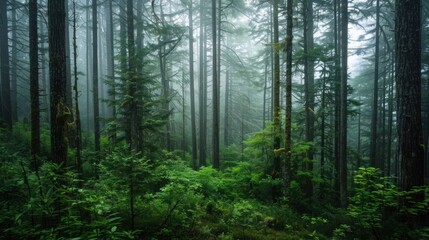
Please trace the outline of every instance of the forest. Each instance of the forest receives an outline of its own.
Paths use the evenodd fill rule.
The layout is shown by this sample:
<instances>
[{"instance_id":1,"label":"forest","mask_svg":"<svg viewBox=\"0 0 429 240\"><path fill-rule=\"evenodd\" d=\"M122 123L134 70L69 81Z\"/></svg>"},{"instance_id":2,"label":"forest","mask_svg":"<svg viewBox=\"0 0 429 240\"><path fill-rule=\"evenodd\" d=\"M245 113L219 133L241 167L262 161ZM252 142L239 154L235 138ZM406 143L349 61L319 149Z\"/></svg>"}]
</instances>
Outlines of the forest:
<instances>
[{"instance_id":1,"label":"forest","mask_svg":"<svg viewBox=\"0 0 429 240\"><path fill-rule=\"evenodd\" d=\"M429 239L429 1L425 0L0 0L0 239L107 239L245 239L249 240L304 239Z\"/></svg>"}]
</instances>

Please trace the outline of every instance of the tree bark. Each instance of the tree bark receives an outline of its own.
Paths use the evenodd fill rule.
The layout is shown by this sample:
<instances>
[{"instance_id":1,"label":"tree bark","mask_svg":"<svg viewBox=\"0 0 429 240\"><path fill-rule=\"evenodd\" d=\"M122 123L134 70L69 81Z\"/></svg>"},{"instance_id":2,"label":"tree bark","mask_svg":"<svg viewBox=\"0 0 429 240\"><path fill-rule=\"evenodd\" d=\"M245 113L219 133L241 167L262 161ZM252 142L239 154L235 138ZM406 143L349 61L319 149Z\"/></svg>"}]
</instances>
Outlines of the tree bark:
<instances>
[{"instance_id":1,"label":"tree bark","mask_svg":"<svg viewBox=\"0 0 429 240\"><path fill-rule=\"evenodd\" d=\"M138 115L138 107L137 109L138 100L136 95L137 89L137 80L135 76L136 72L135 58L136 60L135 51L134 26L133 0L127 0L127 20L128 56L128 84L127 95L133 97L127 105L129 123L130 129L130 140L129 138L130 149L138 150L140 146L139 131L140 131Z\"/></svg>"},{"instance_id":2,"label":"tree bark","mask_svg":"<svg viewBox=\"0 0 429 240\"><path fill-rule=\"evenodd\" d=\"M91 113L90 94L91 77L92 73L92 65L89 63L92 62L91 53L92 55L91 48L91 44L90 17L91 17L90 12L90 0L86 0L86 6L88 6L86 9L86 88L86 121L87 131L88 137L90 134L91 129L92 131L90 116L91 116L90 111Z\"/></svg>"},{"instance_id":3,"label":"tree bark","mask_svg":"<svg viewBox=\"0 0 429 240\"><path fill-rule=\"evenodd\" d=\"M2 97L1 102L1 106L2 120L5 121L7 127L10 129L12 128L12 110L10 90L11 90L10 83L10 61L9 57L8 34L8 28L7 5L7 1L0 1L0 48L1 76L1 95Z\"/></svg>"},{"instance_id":4,"label":"tree bark","mask_svg":"<svg viewBox=\"0 0 429 240\"><path fill-rule=\"evenodd\" d=\"M341 39L341 53L342 51L341 60L341 106L340 137L340 147L339 151L340 161L340 203L342 207L347 207L347 114L347 86L348 74L347 70L348 66L348 0L342 0L341 11L341 29L342 34Z\"/></svg>"},{"instance_id":5,"label":"tree bark","mask_svg":"<svg viewBox=\"0 0 429 240\"><path fill-rule=\"evenodd\" d=\"M313 33L314 29L313 14L313 0L305 0L304 3L304 61L305 87L305 130L306 142L314 142L314 126L315 122L314 113L315 108L314 89L314 57L310 53L314 47L314 38ZM305 194L311 199L313 194L313 186L312 181L313 171L313 167L314 149L310 148L307 152L307 161L304 169L310 173L310 178L305 180L304 187Z\"/></svg>"},{"instance_id":6,"label":"tree bark","mask_svg":"<svg viewBox=\"0 0 429 240\"><path fill-rule=\"evenodd\" d=\"M200 77L199 82L199 138L199 166L201 167L206 165L206 130L205 126L206 122L205 123L206 117L206 106L207 108L206 99L206 88L205 67L204 69L206 59L205 56L205 38L206 34L205 29L205 15L204 0L200 0L200 29L199 33L200 37L199 42L200 40L199 59L199 73Z\"/></svg>"},{"instance_id":7,"label":"tree bark","mask_svg":"<svg viewBox=\"0 0 429 240\"><path fill-rule=\"evenodd\" d=\"M106 22L106 46L107 50L106 54L107 60L107 77L110 81L110 85L109 94L111 102L110 104L108 116L112 118L112 119L116 119L116 106L115 102L116 98L115 73L114 66L115 62L114 57L114 50L113 17L113 10L112 1L107 1L105 8ZM116 141L116 130L114 126L108 134L113 143L117 142Z\"/></svg>"},{"instance_id":8,"label":"tree bark","mask_svg":"<svg viewBox=\"0 0 429 240\"><path fill-rule=\"evenodd\" d=\"M174 118L170 112L170 102L168 101L170 97L170 82L168 78L167 60L166 53L166 48L164 43L164 37L161 31L158 36L158 43L160 46L158 49L158 58L159 62L160 72L162 87L162 95L166 102L163 104L163 108L166 113L170 113L167 116L167 122L165 126L166 127L165 132L165 146L167 150L172 151L171 128L171 122L170 120ZM160 20L157 16L156 20L157 28L162 29L164 26L165 20L162 0L159 4L160 8Z\"/></svg>"},{"instance_id":9,"label":"tree bark","mask_svg":"<svg viewBox=\"0 0 429 240\"><path fill-rule=\"evenodd\" d=\"M284 175L285 195L290 196L291 175L292 175L291 167L292 157L292 140L291 136L292 122L292 55L293 23L293 0L287 0L287 19L286 42L286 87L285 85L286 93L286 104L285 127L285 152Z\"/></svg>"},{"instance_id":10,"label":"tree bark","mask_svg":"<svg viewBox=\"0 0 429 240\"><path fill-rule=\"evenodd\" d=\"M327 70L326 68L326 64L324 64L323 75L322 79L323 79L322 85L321 102L321 106L319 111L323 112L322 113L321 118L320 132L321 130L320 145L321 149L320 154L320 177L322 181L321 180L320 187L320 199L323 201L326 195L325 192L325 186L326 186L325 182L326 178L325 169L325 158L327 145L326 142L326 106L327 108L326 100L327 96L326 89L326 78L327 80L326 74Z\"/></svg>"},{"instance_id":11,"label":"tree bark","mask_svg":"<svg viewBox=\"0 0 429 240\"><path fill-rule=\"evenodd\" d=\"M41 81L43 92L42 96L43 102L42 104L43 108L42 108L46 113L46 115L44 119L45 122L50 123L50 110L49 112L50 106L49 97L50 87L48 83L47 68L47 63L46 54L43 52L40 57L41 57L41 75L42 81ZM45 41L47 35L45 27L46 26L44 22L43 21L39 21L40 36L41 36L40 46L41 50L46 48L46 39Z\"/></svg>"},{"instance_id":12,"label":"tree bark","mask_svg":"<svg viewBox=\"0 0 429 240\"><path fill-rule=\"evenodd\" d=\"M225 79L225 103L224 128L224 144L226 147L230 145L230 140L229 142L230 136L229 132L230 128L230 124L229 119L230 111L229 106L230 108L230 71L228 66L226 66Z\"/></svg>"},{"instance_id":13,"label":"tree bark","mask_svg":"<svg viewBox=\"0 0 429 240\"><path fill-rule=\"evenodd\" d=\"M395 7L396 13L395 24L396 56L395 54L396 70L395 78L396 82L397 102L398 151L400 164L400 185L402 189L407 191L411 189L415 186L422 186L424 183L423 138L422 133L421 110L421 11L421 1L397 0Z\"/></svg>"},{"instance_id":14,"label":"tree bark","mask_svg":"<svg viewBox=\"0 0 429 240\"><path fill-rule=\"evenodd\" d=\"M11 82L11 104L12 122L14 123L18 121L18 101L17 94L18 96L17 83L17 69L18 65L17 52L17 43L18 39L17 38L17 29L16 6L13 6L11 11L12 13L12 37L11 58L10 78Z\"/></svg>"},{"instance_id":15,"label":"tree bark","mask_svg":"<svg viewBox=\"0 0 429 240\"><path fill-rule=\"evenodd\" d=\"M380 42L379 44L380 33L379 29L380 19L380 1L378 0L376 2L376 15L375 38L375 53L374 74L373 97L372 109L371 126L370 152L370 162L371 166L379 168L383 170L379 163L380 159L378 159L376 154L377 150L377 137L378 109L378 99L379 65L379 48Z\"/></svg>"},{"instance_id":16,"label":"tree bark","mask_svg":"<svg viewBox=\"0 0 429 240\"><path fill-rule=\"evenodd\" d=\"M264 62L264 81L263 100L263 122L262 129L265 129L266 125L266 121L271 118L268 116L271 115L271 112L267 109L271 104L268 102L271 101L271 98L268 98L269 94L268 88L269 84L269 82L267 81L272 80L268 78L269 74L268 69L270 63L267 57L266 58ZM271 31L267 31L267 43L270 42L269 37L271 35Z\"/></svg>"},{"instance_id":17,"label":"tree bark","mask_svg":"<svg viewBox=\"0 0 429 240\"><path fill-rule=\"evenodd\" d=\"M138 135L139 129L137 109L137 101L136 97L137 85L137 80L135 76L136 71L135 58L136 58L135 53L134 26L133 0L127 0L127 27L128 49L128 77L127 81L129 82L127 91L129 96L133 98L127 105L128 112L130 121L130 140L129 144L131 150L138 150L140 144L139 143ZM134 194L133 180L131 181L130 188L130 206L131 230L134 231L135 227Z\"/></svg>"},{"instance_id":18,"label":"tree bark","mask_svg":"<svg viewBox=\"0 0 429 240\"><path fill-rule=\"evenodd\" d=\"M334 147L333 151L334 155L334 169L333 173L334 183L334 190L336 194L335 199L335 204L340 206L340 196L339 198L340 190L340 110L341 112L340 105L341 79L341 74L340 55L341 51L340 46L340 10L339 12L340 4L340 0L334 0L334 44L335 50L334 54L335 62L335 68L334 91L334 100L335 104L334 115Z\"/></svg>"},{"instance_id":19,"label":"tree bark","mask_svg":"<svg viewBox=\"0 0 429 240\"><path fill-rule=\"evenodd\" d=\"M74 68L74 87L73 85L74 93L75 112L76 132L75 140L76 144L76 171L78 175L78 178L82 179L83 170L82 165L81 156L82 134L81 119L80 115L79 100L78 81L77 58L77 49L76 26L76 3L77 2L73 1L73 55L74 55L73 59L74 63L73 62Z\"/></svg>"},{"instance_id":20,"label":"tree bark","mask_svg":"<svg viewBox=\"0 0 429 240\"><path fill-rule=\"evenodd\" d=\"M213 62L212 71L213 75L212 80L213 89L212 94L213 118L212 141L212 155L213 167L218 170L220 166L219 157L219 101L219 82L218 75L217 40L217 29L216 4L216 0L212 0L212 41L213 53L212 57Z\"/></svg>"},{"instance_id":21,"label":"tree bark","mask_svg":"<svg viewBox=\"0 0 429 240\"><path fill-rule=\"evenodd\" d=\"M98 25L97 21L98 17L97 12L97 0L92 0L92 39L93 51L92 55L93 73L93 107L94 135L95 151L98 152L100 151L100 132L99 111L99 90L98 81L99 83L98 74Z\"/></svg>"},{"instance_id":22,"label":"tree bark","mask_svg":"<svg viewBox=\"0 0 429 240\"><path fill-rule=\"evenodd\" d=\"M70 113L66 106L66 59L65 22L65 0L48 0L49 42L49 65L50 75L51 95L50 99L51 103L51 146L53 161L62 166L63 167L67 167L67 144L65 136L66 132L66 121Z\"/></svg>"},{"instance_id":23,"label":"tree bark","mask_svg":"<svg viewBox=\"0 0 429 240\"><path fill-rule=\"evenodd\" d=\"M191 116L191 135L192 143L191 141L192 147L192 159L193 169L197 169L198 165L197 160L197 151L196 134L196 130L195 107L195 97L194 74L194 50L193 27L193 5L192 0L189 4L189 63L190 85L190 94Z\"/></svg>"},{"instance_id":24,"label":"tree bark","mask_svg":"<svg viewBox=\"0 0 429 240\"><path fill-rule=\"evenodd\" d=\"M280 117L280 57L279 50L280 46L279 41L279 25L278 14L279 16L278 7L278 0L274 0L273 5L273 38L274 58L274 83L273 110L274 140L273 146L274 150L280 149L281 128ZM271 175L274 178L281 178L281 159L279 154L274 154L273 169Z\"/></svg>"},{"instance_id":25,"label":"tree bark","mask_svg":"<svg viewBox=\"0 0 429 240\"><path fill-rule=\"evenodd\" d=\"M186 87L185 80L185 71L182 71L182 78L181 87L182 93L181 97L182 113L182 143L181 141L182 149L182 158L185 159L186 157L187 148L186 133L186 106L185 94L186 96L185 89L185 85ZM195 159L194 157L194 153L193 151L191 152L192 156L192 167L195 171L197 168L197 153L195 153ZM191 132L191 138L193 137L192 134L196 133L195 132ZM195 147L196 149L196 134L195 136ZM191 129L192 127L192 115L191 117ZM192 140L191 144L193 144L194 143ZM193 149L194 145L191 146ZM195 118L194 120L194 125L195 123ZM191 111L192 113L192 108Z\"/></svg>"},{"instance_id":26,"label":"tree bark","mask_svg":"<svg viewBox=\"0 0 429 240\"><path fill-rule=\"evenodd\" d=\"M66 102L68 109L72 109L73 105L72 100L73 95L72 92L71 68L70 42L69 21L69 14L68 8L69 4L69 0L65 0L65 28L66 52Z\"/></svg>"},{"instance_id":27,"label":"tree bark","mask_svg":"<svg viewBox=\"0 0 429 240\"><path fill-rule=\"evenodd\" d=\"M37 4L37 0L29 0L29 40L30 46L29 50L30 66L30 88L31 110L31 152L32 158L31 169L35 170L39 168L38 157L40 153L40 122L39 83L38 70L39 72L38 51L38 30L37 26L38 22L37 15L38 8Z\"/></svg>"},{"instance_id":28,"label":"tree bark","mask_svg":"<svg viewBox=\"0 0 429 240\"><path fill-rule=\"evenodd\" d=\"M389 178L391 175L392 151L393 119L393 113L394 105L393 107L394 99L393 95L394 83L394 60L393 53L394 55L393 51L390 55L391 55L389 67L391 69L390 74L390 82L388 85L388 118L387 122L388 120L387 147L387 154L386 158L387 164L387 169L386 174Z\"/></svg>"},{"instance_id":29,"label":"tree bark","mask_svg":"<svg viewBox=\"0 0 429 240\"><path fill-rule=\"evenodd\" d=\"M425 146L425 155L424 159L425 165L425 178L428 179L429 177L429 134L429 79L427 79L426 88L426 93L428 93L426 96L426 102L427 100L426 109L425 121L427 126L426 127L424 142Z\"/></svg>"}]
</instances>

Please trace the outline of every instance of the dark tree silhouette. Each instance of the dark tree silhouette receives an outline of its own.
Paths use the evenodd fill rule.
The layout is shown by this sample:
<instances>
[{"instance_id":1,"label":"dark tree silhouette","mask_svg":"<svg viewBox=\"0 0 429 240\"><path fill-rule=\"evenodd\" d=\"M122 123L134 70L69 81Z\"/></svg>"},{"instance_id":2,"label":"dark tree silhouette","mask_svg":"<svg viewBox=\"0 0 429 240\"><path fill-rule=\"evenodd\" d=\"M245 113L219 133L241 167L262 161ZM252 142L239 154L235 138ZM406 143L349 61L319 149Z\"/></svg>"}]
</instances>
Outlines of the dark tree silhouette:
<instances>
[{"instance_id":1,"label":"dark tree silhouette","mask_svg":"<svg viewBox=\"0 0 429 240\"><path fill-rule=\"evenodd\" d=\"M66 56L65 27L65 1L49 0L48 3L49 41L49 64L50 76L51 94L50 98L51 106L51 146L53 161L64 166L65 168L67 159L67 143L65 137L66 120L70 114L70 109L67 109L66 104Z\"/></svg>"},{"instance_id":2,"label":"dark tree silhouette","mask_svg":"<svg viewBox=\"0 0 429 240\"><path fill-rule=\"evenodd\" d=\"M424 183L424 165L423 156L424 148L422 132L421 111L421 9L421 1L396 0L396 12L395 25L396 55L396 76L395 74L397 96L398 142L398 150L400 165L400 184L403 190L409 190L415 186L422 186Z\"/></svg>"},{"instance_id":3,"label":"dark tree silhouette","mask_svg":"<svg viewBox=\"0 0 429 240\"><path fill-rule=\"evenodd\" d=\"M29 0L29 40L30 46L29 50L30 64L30 88L31 110L31 145L32 165L32 169L37 169L39 165L37 157L40 152L40 122L39 83L39 79L38 75L39 71L38 52L38 30L37 26L38 22L37 17L38 6L37 5L37 0Z\"/></svg>"},{"instance_id":4,"label":"dark tree silhouette","mask_svg":"<svg viewBox=\"0 0 429 240\"><path fill-rule=\"evenodd\" d=\"M94 110L93 114L94 128L94 136L95 150L96 152L100 151L100 132L99 109L99 94L98 81L99 83L98 74L98 38L97 17L98 19L97 12L97 0L92 0L92 33L93 45L92 43L93 56L92 60L93 68L92 66L93 72L93 106Z\"/></svg>"},{"instance_id":5,"label":"dark tree silhouette","mask_svg":"<svg viewBox=\"0 0 429 240\"><path fill-rule=\"evenodd\" d=\"M1 115L6 124L8 128L12 129L12 110L10 90L10 67L8 39L8 29L7 6L7 1L0 1L0 51L1 73Z\"/></svg>"}]
</instances>

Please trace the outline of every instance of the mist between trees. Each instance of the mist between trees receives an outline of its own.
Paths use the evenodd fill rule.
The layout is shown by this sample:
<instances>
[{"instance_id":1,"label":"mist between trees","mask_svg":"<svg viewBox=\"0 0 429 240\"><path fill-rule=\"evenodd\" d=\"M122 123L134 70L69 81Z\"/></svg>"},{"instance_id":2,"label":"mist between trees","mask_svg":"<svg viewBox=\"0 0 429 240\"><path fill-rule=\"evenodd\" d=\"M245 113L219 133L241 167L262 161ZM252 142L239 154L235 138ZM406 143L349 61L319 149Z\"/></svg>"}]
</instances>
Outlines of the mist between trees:
<instances>
[{"instance_id":1,"label":"mist between trees","mask_svg":"<svg viewBox=\"0 0 429 240\"><path fill-rule=\"evenodd\" d=\"M427 1L379 0L124 0L2 0L0 4L0 146L1 238L10 239L330 239L423 239L429 237L428 215L429 143L429 14Z\"/></svg>"}]
</instances>

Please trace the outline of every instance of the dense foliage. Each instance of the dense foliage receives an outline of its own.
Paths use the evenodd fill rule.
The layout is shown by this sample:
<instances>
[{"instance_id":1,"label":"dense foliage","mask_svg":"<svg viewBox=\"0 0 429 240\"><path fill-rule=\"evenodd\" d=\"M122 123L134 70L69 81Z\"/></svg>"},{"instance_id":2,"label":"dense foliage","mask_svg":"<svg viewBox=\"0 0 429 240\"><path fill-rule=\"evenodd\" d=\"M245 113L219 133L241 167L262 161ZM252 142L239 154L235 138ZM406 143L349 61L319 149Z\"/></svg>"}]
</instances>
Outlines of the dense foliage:
<instances>
[{"instance_id":1,"label":"dense foliage","mask_svg":"<svg viewBox=\"0 0 429 240\"><path fill-rule=\"evenodd\" d=\"M428 236L428 228L406 224L405 217L418 216L427 212L429 201L409 203L406 209L407 194L398 190L389 179L381 176L379 170L372 168L361 168L354 176L355 191L346 210L334 208L329 200L314 202L304 207L301 191L298 184L294 187L293 194L288 198L272 199L272 189L282 183L268 174L262 132L256 134L246 142L248 146L242 157L233 147L222 152L231 158L226 168L217 171L211 167L204 167L196 171L191 168L190 158L181 159L180 153L159 151L157 159L151 159L120 146L113 148L106 146L98 165L95 165L95 155L84 149L84 176L76 175L72 167L64 171L56 164L45 161L38 171L30 170L26 145L31 141L26 125L17 125L12 137L3 130L0 135L1 163L0 169L2 178L0 189L2 213L0 219L1 231L0 238L5 239L331 239L377 238L390 239L424 238ZM49 142L44 137L43 150ZM70 151L69 156L73 160L74 153ZM423 189L415 191L428 191Z\"/></svg>"}]
</instances>

